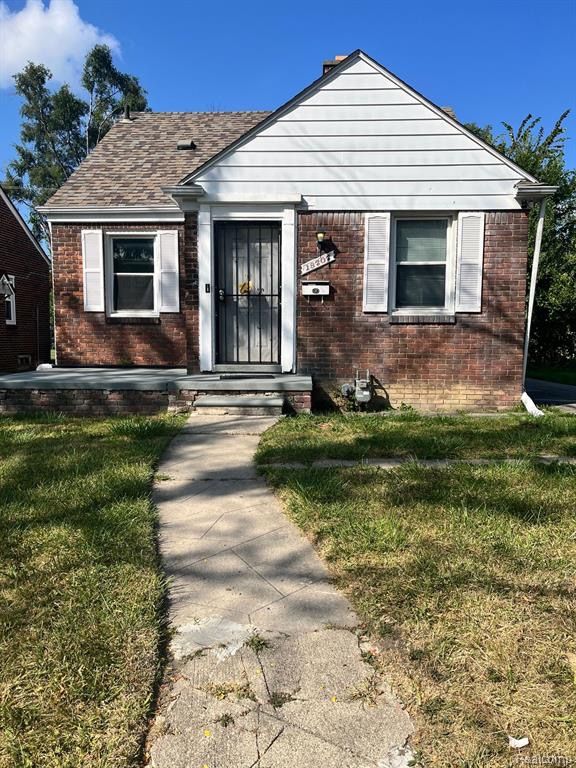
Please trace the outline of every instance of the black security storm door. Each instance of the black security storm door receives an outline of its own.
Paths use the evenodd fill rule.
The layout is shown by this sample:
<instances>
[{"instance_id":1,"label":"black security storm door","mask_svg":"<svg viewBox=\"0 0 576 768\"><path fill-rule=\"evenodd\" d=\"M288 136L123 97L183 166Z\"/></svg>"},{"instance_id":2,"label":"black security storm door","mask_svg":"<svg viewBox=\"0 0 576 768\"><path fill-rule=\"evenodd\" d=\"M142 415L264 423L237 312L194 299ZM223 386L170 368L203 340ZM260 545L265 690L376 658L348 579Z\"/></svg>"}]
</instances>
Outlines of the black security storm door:
<instances>
[{"instance_id":1,"label":"black security storm door","mask_svg":"<svg viewBox=\"0 0 576 768\"><path fill-rule=\"evenodd\" d=\"M262 364L278 364L280 360L279 328L280 324L280 249L281 228L278 222L216 222L215 227L215 243L216 287L215 296L217 332L217 362L223 364L255 365Z\"/></svg>"}]
</instances>

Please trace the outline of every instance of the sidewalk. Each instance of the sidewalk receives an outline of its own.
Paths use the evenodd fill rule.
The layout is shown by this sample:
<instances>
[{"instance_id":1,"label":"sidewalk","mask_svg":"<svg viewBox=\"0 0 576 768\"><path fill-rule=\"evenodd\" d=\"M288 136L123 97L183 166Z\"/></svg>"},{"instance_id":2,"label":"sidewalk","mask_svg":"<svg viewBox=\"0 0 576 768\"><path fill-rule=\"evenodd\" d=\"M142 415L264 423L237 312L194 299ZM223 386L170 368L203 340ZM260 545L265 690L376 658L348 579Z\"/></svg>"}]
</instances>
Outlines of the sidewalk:
<instances>
[{"instance_id":1,"label":"sidewalk","mask_svg":"<svg viewBox=\"0 0 576 768\"><path fill-rule=\"evenodd\" d=\"M331 586L326 569L309 543L287 519L271 491L257 473L252 461L261 433L276 421L268 417L193 416L170 446L160 466L154 496L160 515L160 544L165 570L170 579L170 616L175 632L171 646L173 659L149 742L150 768L280 768L337 765L341 768L401 768L408 765L411 754L404 744L413 729L409 719L375 669L363 660L358 621L347 600Z\"/></svg>"}]
</instances>

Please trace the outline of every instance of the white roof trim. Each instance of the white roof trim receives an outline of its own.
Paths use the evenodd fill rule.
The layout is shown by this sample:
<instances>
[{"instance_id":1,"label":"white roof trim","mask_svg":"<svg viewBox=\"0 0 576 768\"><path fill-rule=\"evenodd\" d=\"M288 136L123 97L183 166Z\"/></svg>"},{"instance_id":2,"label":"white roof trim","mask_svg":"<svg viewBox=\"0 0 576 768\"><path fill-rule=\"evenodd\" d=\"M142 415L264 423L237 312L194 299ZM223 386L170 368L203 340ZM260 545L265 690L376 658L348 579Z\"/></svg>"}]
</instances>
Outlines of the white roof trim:
<instances>
[{"instance_id":1,"label":"white roof trim","mask_svg":"<svg viewBox=\"0 0 576 768\"><path fill-rule=\"evenodd\" d=\"M516 198L522 201L528 201L541 200L553 196L559 187L556 186L548 185L541 183L534 184L526 181L521 181L516 184Z\"/></svg>"},{"instance_id":2,"label":"white roof trim","mask_svg":"<svg viewBox=\"0 0 576 768\"><path fill-rule=\"evenodd\" d=\"M298 205L302 203L304 197L299 193L288 193L276 195L271 194L267 195L255 194L209 194L205 193L198 200L199 203L229 203L248 204L252 203L256 204L271 205L285 204L288 205Z\"/></svg>"},{"instance_id":3,"label":"white roof trim","mask_svg":"<svg viewBox=\"0 0 576 768\"><path fill-rule=\"evenodd\" d=\"M175 202L179 205L182 211L191 211L198 210L198 206L205 203L242 204L252 204L275 205L281 204L290 205L300 205L303 199L301 193L288 193L277 195L243 194L207 194L201 185L183 185L174 187L166 187L162 190L170 195Z\"/></svg>"},{"instance_id":4,"label":"white roof trim","mask_svg":"<svg viewBox=\"0 0 576 768\"><path fill-rule=\"evenodd\" d=\"M512 169L526 180L537 183L538 180L526 172L487 143L468 130L459 122L449 116L446 112L408 85L361 50L356 50L327 73L316 80L254 127L211 158L194 171L183 178L179 184L185 185L189 183L253 138L266 128L273 124L302 100L317 92L355 61L360 59L392 81L400 88L431 110L446 122Z\"/></svg>"},{"instance_id":5,"label":"white roof trim","mask_svg":"<svg viewBox=\"0 0 576 768\"><path fill-rule=\"evenodd\" d=\"M8 207L39 253L49 266L51 264L50 259L44 251L37 240L32 233L16 207L12 202L1 186L0 187L0 196L6 203Z\"/></svg>"},{"instance_id":6,"label":"white roof trim","mask_svg":"<svg viewBox=\"0 0 576 768\"><path fill-rule=\"evenodd\" d=\"M184 221L182 211L174 206L160 207L95 207L91 206L70 208L43 206L37 209L45 215L50 223L94 222L94 223L119 221L124 222L175 222L180 223Z\"/></svg>"}]
</instances>

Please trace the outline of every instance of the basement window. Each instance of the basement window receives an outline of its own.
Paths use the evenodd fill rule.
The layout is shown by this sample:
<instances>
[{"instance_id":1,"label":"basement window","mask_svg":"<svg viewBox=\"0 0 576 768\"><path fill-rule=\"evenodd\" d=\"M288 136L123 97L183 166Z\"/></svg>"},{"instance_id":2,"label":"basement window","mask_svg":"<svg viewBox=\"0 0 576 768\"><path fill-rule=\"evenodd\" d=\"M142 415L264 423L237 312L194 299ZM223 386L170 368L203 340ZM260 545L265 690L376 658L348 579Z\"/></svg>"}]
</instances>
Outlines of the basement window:
<instances>
[{"instance_id":1,"label":"basement window","mask_svg":"<svg viewBox=\"0 0 576 768\"><path fill-rule=\"evenodd\" d=\"M108 306L112 315L145 316L153 316L158 313L157 306L155 238L147 236L111 236L109 240L108 257Z\"/></svg>"},{"instance_id":2,"label":"basement window","mask_svg":"<svg viewBox=\"0 0 576 768\"><path fill-rule=\"evenodd\" d=\"M16 298L15 293L10 296L5 297L5 321L6 325L16 325ZM11 286L15 289L15 277L12 275L7 275L8 280Z\"/></svg>"}]
</instances>

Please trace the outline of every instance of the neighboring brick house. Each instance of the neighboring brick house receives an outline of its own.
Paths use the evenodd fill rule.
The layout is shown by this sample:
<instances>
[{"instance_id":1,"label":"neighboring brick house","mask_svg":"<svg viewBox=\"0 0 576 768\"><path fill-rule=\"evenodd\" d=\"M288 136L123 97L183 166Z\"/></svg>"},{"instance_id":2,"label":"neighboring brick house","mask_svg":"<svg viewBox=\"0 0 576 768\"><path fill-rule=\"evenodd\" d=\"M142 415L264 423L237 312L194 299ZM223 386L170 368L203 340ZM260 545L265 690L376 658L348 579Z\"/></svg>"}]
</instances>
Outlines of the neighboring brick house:
<instances>
[{"instance_id":1,"label":"neighboring brick house","mask_svg":"<svg viewBox=\"0 0 576 768\"><path fill-rule=\"evenodd\" d=\"M506 407L521 397L527 257L527 205L551 193L542 184L469 132L447 111L436 106L359 50L325 66L323 76L274 113L138 113L121 120L42 210L51 222L55 293L57 361L60 366L186 366L190 372L281 372L313 375L317 387L330 392L354 377L356 369L368 369L392 405L407 404L435 408Z\"/></svg>"},{"instance_id":2,"label":"neighboring brick house","mask_svg":"<svg viewBox=\"0 0 576 768\"><path fill-rule=\"evenodd\" d=\"M50 361L50 328L49 307L50 285L50 264L46 255L4 190L0 186L0 278L9 283L11 287L8 295L0 294L0 372L5 373L33 369L40 363Z\"/></svg>"}]
</instances>

